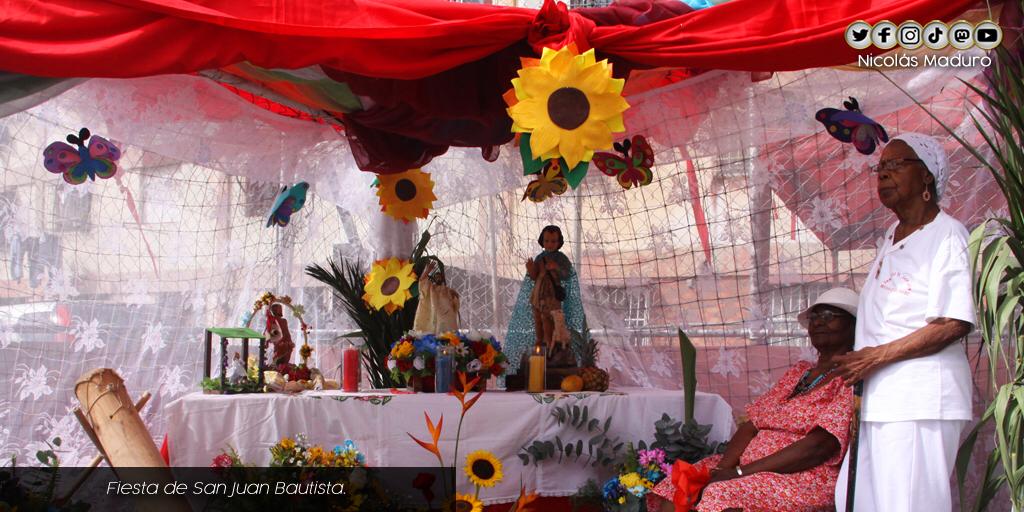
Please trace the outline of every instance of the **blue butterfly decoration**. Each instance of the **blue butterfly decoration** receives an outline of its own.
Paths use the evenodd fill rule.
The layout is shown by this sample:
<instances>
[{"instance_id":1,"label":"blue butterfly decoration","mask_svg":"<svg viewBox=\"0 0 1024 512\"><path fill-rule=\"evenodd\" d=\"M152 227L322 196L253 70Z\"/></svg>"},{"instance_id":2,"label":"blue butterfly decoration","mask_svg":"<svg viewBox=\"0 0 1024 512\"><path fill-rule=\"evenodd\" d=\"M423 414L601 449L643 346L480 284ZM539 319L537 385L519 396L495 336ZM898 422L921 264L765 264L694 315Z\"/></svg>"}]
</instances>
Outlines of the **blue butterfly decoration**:
<instances>
[{"instance_id":1,"label":"blue butterfly decoration","mask_svg":"<svg viewBox=\"0 0 1024 512\"><path fill-rule=\"evenodd\" d=\"M873 153L879 142L886 143L890 139L881 125L861 112L858 102L853 96L847 101L842 102L846 110L830 108L824 108L818 111L815 116L816 120L825 125L829 134L834 138L842 142L848 143L852 142L858 152L868 155Z\"/></svg>"},{"instance_id":2,"label":"blue butterfly decoration","mask_svg":"<svg viewBox=\"0 0 1024 512\"><path fill-rule=\"evenodd\" d=\"M109 141L99 136L91 135L87 128L82 128L77 135L69 134L66 139L69 143L74 144L77 148L60 141L51 143L43 150L44 166L49 172L62 175L64 180L71 185L83 184L87 178L94 181L97 177L107 179L113 177L117 170L116 162L121 156L121 151ZM84 144L89 140L88 147Z\"/></svg>"},{"instance_id":3,"label":"blue butterfly decoration","mask_svg":"<svg viewBox=\"0 0 1024 512\"><path fill-rule=\"evenodd\" d=\"M303 207L306 200L306 196L309 186L307 182L299 182L292 186L286 186L282 188L269 212L266 226L268 227L275 224L282 227L288 224L292 215Z\"/></svg>"}]
</instances>

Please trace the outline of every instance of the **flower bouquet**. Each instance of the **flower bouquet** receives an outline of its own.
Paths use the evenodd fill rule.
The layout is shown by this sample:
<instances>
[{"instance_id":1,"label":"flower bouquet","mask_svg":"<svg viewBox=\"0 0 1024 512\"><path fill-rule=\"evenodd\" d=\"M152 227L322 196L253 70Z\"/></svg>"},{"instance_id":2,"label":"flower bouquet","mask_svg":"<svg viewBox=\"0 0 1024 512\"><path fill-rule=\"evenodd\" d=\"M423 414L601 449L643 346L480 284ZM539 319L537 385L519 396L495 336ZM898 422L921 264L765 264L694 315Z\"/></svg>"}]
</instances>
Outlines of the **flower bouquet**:
<instances>
[{"instance_id":1,"label":"flower bouquet","mask_svg":"<svg viewBox=\"0 0 1024 512\"><path fill-rule=\"evenodd\" d=\"M471 331L465 335L448 332L438 337L442 342L452 345L455 349L455 370L466 373L470 378L479 375L482 382L492 376L502 375L508 366L506 355L501 350L501 344L492 336L486 337L477 331Z\"/></svg>"},{"instance_id":2,"label":"flower bouquet","mask_svg":"<svg viewBox=\"0 0 1024 512\"><path fill-rule=\"evenodd\" d=\"M606 482L602 489L602 497L605 510L619 512L632 511L641 512L646 509L645 502L646 495L662 480L669 474L670 466L665 459L665 452L660 449L641 450L637 451L630 444L624 461L617 475Z\"/></svg>"},{"instance_id":3,"label":"flower bouquet","mask_svg":"<svg viewBox=\"0 0 1024 512\"><path fill-rule=\"evenodd\" d=\"M320 512L327 510L384 512L410 509L391 502L387 492L377 476L367 470L366 458L350 439L330 450L320 445L310 445L303 433L292 437L284 437L270 448L271 458L270 469L246 464L232 447L213 458L210 466L223 480L245 486L280 485L280 483L307 485L315 484L336 486L343 484L344 493L308 494L299 501L290 493L246 493L230 497L217 495L209 505L208 510L285 510L300 512Z\"/></svg>"},{"instance_id":4,"label":"flower bouquet","mask_svg":"<svg viewBox=\"0 0 1024 512\"><path fill-rule=\"evenodd\" d=\"M439 339L432 334L424 334L410 331L392 345L391 350L386 358L386 364L391 373L393 379L404 382L410 387L419 390L420 387L432 387L435 361Z\"/></svg>"}]
</instances>

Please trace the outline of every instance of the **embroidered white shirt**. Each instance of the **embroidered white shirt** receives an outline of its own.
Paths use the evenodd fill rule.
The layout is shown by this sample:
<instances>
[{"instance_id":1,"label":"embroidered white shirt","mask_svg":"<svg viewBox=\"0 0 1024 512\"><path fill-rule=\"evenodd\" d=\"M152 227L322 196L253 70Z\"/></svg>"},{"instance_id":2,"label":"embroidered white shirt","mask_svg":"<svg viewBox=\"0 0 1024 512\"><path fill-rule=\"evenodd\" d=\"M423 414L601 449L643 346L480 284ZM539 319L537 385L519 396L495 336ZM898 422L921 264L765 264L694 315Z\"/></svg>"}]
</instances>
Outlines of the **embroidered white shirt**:
<instances>
[{"instance_id":1,"label":"embroidered white shirt","mask_svg":"<svg viewBox=\"0 0 1024 512\"><path fill-rule=\"evenodd\" d=\"M928 322L941 317L963 320L975 325L975 315L972 297L972 280L967 243L968 233L962 224L941 211L933 221L894 245L893 240L896 223L890 227L871 267L860 295L855 349L882 345L901 338L925 326ZM880 369L866 379L861 415L863 421L957 420L971 420L972 381L963 343L953 343L938 353L895 363Z\"/></svg>"}]
</instances>

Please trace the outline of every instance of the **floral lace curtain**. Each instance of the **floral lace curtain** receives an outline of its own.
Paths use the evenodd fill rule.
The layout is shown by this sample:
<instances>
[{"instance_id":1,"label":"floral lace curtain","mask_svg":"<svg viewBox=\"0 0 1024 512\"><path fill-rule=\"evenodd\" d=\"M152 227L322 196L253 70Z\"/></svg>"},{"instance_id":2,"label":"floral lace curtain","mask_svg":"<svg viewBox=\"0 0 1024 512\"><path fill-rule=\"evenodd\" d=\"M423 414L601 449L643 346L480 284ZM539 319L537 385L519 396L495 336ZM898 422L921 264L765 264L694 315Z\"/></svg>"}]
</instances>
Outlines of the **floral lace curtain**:
<instances>
[{"instance_id":1,"label":"floral lace curtain","mask_svg":"<svg viewBox=\"0 0 1024 512\"><path fill-rule=\"evenodd\" d=\"M486 163L476 150L454 149L425 168L435 179L438 200L428 222L395 230L380 215L370 175L357 171L342 137L331 128L264 112L202 76L87 81L36 107L0 119L0 426L0 452L30 462L44 439L62 436L64 464L85 464L95 452L72 416L74 382L93 367L117 368L135 397L148 390L155 396L142 415L158 442L165 431L164 405L197 388L202 375L202 330L209 326L234 326L263 289L289 295L306 307L306 319L313 327L314 362L331 375L338 367L337 336L352 327L327 289L302 274L304 265L340 256L368 259L397 251L422 228L435 234L430 247L449 267L449 278L462 297L462 324L503 336L523 276L522 261L536 253L536 236L545 224L560 224L566 239L565 251L579 272L589 327L601 344L601 365L610 370L613 385L679 388L681 382L675 333L681 327L698 345L698 383L702 390L721 393L742 416L742 405L763 392L796 360L815 356L794 318L819 292L836 285L858 287L874 253L875 241L891 218L874 197L868 165L875 162L826 136L813 113L855 95L867 114L881 120L891 134L915 130L945 137L954 169L944 207L969 227L1003 209L995 183L904 93L875 72L821 69L781 74L753 84L748 73L715 72L628 99L632 107L625 116L631 134L645 134L656 151L655 181L649 186L624 192L613 180L592 169L580 188L538 205L521 200L525 183L516 147L505 147L497 162ZM72 187L42 169L42 148L83 126L120 144L124 153L116 178ZM971 97L960 79L972 79L978 70L921 69L889 72L891 78L969 140L979 140L970 121ZM280 183L311 182L311 197L286 229L264 228L266 211Z\"/></svg>"}]
</instances>

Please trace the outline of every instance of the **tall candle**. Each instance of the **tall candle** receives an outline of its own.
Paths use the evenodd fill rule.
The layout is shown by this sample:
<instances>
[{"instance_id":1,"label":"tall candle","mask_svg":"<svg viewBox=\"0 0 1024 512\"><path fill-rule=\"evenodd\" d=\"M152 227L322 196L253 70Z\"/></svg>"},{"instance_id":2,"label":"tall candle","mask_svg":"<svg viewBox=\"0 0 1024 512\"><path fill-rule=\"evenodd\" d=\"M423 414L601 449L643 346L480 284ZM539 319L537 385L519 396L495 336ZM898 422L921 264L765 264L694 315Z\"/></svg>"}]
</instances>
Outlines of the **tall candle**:
<instances>
[{"instance_id":1,"label":"tall candle","mask_svg":"<svg viewBox=\"0 0 1024 512\"><path fill-rule=\"evenodd\" d=\"M449 345L441 345L438 349L435 361L435 393L449 393L453 381L454 359L454 349Z\"/></svg>"},{"instance_id":2,"label":"tall candle","mask_svg":"<svg viewBox=\"0 0 1024 512\"><path fill-rule=\"evenodd\" d=\"M533 393L543 392L545 388L546 357L541 346L535 346L533 353L529 358L529 366L527 391Z\"/></svg>"},{"instance_id":3,"label":"tall candle","mask_svg":"<svg viewBox=\"0 0 1024 512\"><path fill-rule=\"evenodd\" d=\"M350 346L343 349L342 380L342 387L344 392L357 392L359 389L360 373L360 351L355 347Z\"/></svg>"}]
</instances>

